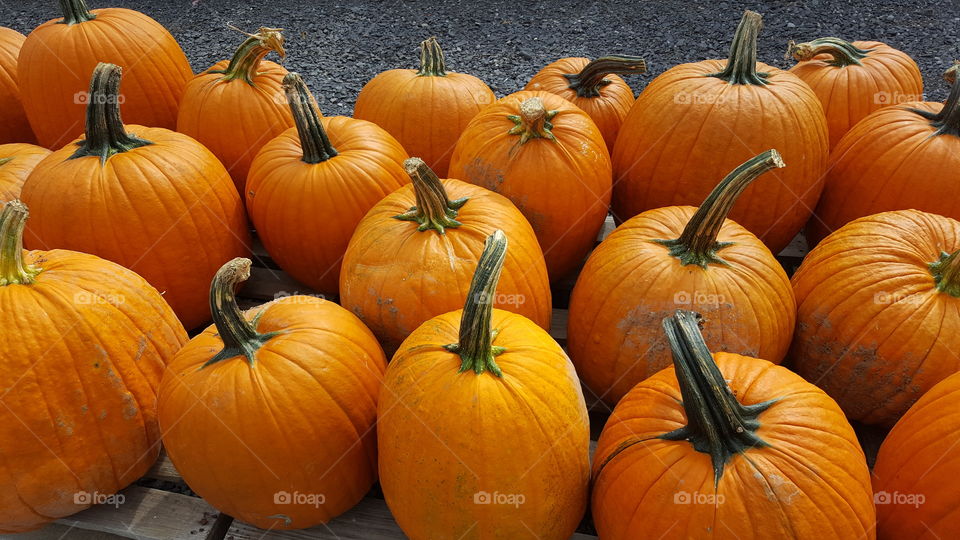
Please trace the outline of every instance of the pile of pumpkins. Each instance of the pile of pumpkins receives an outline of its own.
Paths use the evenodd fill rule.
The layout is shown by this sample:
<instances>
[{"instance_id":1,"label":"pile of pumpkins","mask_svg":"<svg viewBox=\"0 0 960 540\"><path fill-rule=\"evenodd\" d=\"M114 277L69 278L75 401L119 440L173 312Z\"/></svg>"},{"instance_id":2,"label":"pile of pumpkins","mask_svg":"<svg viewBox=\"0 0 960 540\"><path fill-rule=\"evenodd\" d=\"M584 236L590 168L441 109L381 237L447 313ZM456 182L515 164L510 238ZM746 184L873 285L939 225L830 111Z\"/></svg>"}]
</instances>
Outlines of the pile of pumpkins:
<instances>
[{"instance_id":1,"label":"pile of pumpkins","mask_svg":"<svg viewBox=\"0 0 960 540\"><path fill-rule=\"evenodd\" d=\"M62 14L25 36L0 28L0 401L0 532L27 531L88 507L75 493L113 494L146 473L163 444L188 485L219 510L263 528L307 528L350 510L378 480L392 514L409 538L569 538L589 506L602 539L700 537L886 538L949 537L960 529L960 488L948 481L960 466L960 87L955 66L946 73L952 89L946 103L923 103L921 74L911 57L884 44L825 38L789 46L797 64L787 72L756 61L761 16L746 11L733 37L729 58L673 66L650 82L637 99L620 75L644 72L647 63L631 55L561 59L540 70L523 90L499 99L477 77L448 71L437 40L422 42L419 70L395 69L376 75L358 95L354 117L323 117L302 78L264 57L285 55L282 29L264 27L246 36L232 57L195 76L170 32L143 13L117 8L90 10L84 0L60 0ZM242 312L234 292L250 273L251 225L274 261L290 275L339 304L314 296L288 296ZM569 303L567 352L550 337L551 286L581 269ZM849 420L891 429L871 473ZM774 256L805 227L812 249L791 280ZM589 393L614 409L592 456L583 380ZM590 253L608 211L620 226Z\"/></svg>"}]
</instances>

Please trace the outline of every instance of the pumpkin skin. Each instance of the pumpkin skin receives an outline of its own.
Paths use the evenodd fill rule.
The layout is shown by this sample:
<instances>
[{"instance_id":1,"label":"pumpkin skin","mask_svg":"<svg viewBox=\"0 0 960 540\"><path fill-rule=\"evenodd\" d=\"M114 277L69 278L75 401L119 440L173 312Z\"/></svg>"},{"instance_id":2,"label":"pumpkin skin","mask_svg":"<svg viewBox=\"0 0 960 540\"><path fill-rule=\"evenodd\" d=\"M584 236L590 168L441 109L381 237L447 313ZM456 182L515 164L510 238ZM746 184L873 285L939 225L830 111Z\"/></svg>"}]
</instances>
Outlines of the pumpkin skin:
<instances>
[{"instance_id":1,"label":"pumpkin skin","mask_svg":"<svg viewBox=\"0 0 960 540\"><path fill-rule=\"evenodd\" d=\"M30 173L36 165L52 152L47 149L36 145L21 143L0 144L0 205L11 200L18 198L23 184Z\"/></svg>"},{"instance_id":2,"label":"pumpkin skin","mask_svg":"<svg viewBox=\"0 0 960 540\"><path fill-rule=\"evenodd\" d=\"M186 57L175 39L163 26L143 13L127 9L115 8L88 10L84 0L61 0L65 18L56 18L40 25L30 33L23 45L18 61L18 79L24 108L40 145L53 149L59 148L83 134L89 75L99 62L116 64L126 69L122 108L123 115L130 123L172 129L176 127L177 108L186 84L193 74Z\"/></svg>"},{"instance_id":3,"label":"pumpkin skin","mask_svg":"<svg viewBox=\"0 0 960 540\"><path fill-rule=\"evenodd\" d=\"M943 272L929 265L945 259L943 253L960 251L960 222L937 215L911 210L881 213L853 221L825 239L809 253L792 280L798 307L797 328L789 356L792 369L836 399L849 418L870 424L892 425L925 391L960 368L955 352L960 346L960 288L940 291L936 276Z\"/></svg>"},{"instance_id":4,"label":"pumpkin skin","mask_svg":"<svg viewBox=\"0 0 960 540\"><path fill-rule=\"evenodd\" d=\"M958 451L960 447L960 374L953 374L934 386L918 400L898 422L882 443L873 472L873 481L878 518L878 538L884 539L949 538L960 529L960 492L950 480L957 477Z\"/></svg>"},{"instance_id":5,"label":"pumpkin skin","mask_svg":"<svg viewBox=\"0 0 960 540\"><path fill-rule=\"evenodd\" d=\"M159 391L159 417L164 447L189 486L219 510L263 529L298 529L324 523L357 504L377 479L375 426L377 401L386 361L372 333L355 317L334 303L314 297L288 296L241 313L233 296L233 286L249 276L250 260L238 259L227 263L214 282L211 300L216 326L212 326L186 344L171 363ZM246 357L235 344L246 343L253 349ZM299 496L323 496L309 502L295 498Z\"/></svg>"},{"instance_id":6,"label":"pumpkin skin","mask_svg":"<svg viewBox=\"0 0 960 540\"><path fill-rule=\"evenodd\" d=\"M595 242L606 215L610 200L612 173L608 152L599 129L586 113L565 99L551 93L521 91L505 97L487 107L471 121L458 142L451 160L450 175L497 192L509 198L521 211L533 227L543 251L551 281L561 280L580 265Z\"/></svg>"},{"instance_id":7,"label":"pumpkin skin","mask_svg":"<svg viewBox=\"0 0 960 540\"><path fill-rule=\"evenodd\" d=\"M744 430L737 434L730 425L721 437L738 446L740 450L721 457L720 475L704 440L704 451L697 450L682 430L701 436L693 421L712 409L720 426L724 417L718 401L708 396L704 408L685 410L682 403L694 403L678 383L677 370L669 367L635 386L615 408L600 437L594 454L592 503L593 519L601 538L612 540L643 538L681 539L686 538L791 538L813 540L828 538L875 538L875 517L868 466L853 429L830 397L789 370L760 359L719 352L711 356L704 346L706 361L715 362L715 386L737 410L761 409L754 422L739 422L734 425ZM737 437L763 441L767 446L737 443Z\"/></svg>"},{"instance_id":8,"label":"pumpkin skin","mask_svg":"<svg viewBox=\"0 0 960 540\"><path fill-rule=\"evenodd\" d=\"M859 121L877 109L890 105L921 100L923 92L922 76L916 62L907 54L881 42L873 41L855 41L851 43L835 38L821 38L810 42L790 45L790 54L799 62L788 70L799 77L811 87L823 106L829 132L831 149L835 148L840 139Z\"/></svg>"},{"instance_id":9,"label":"pumpkin skin","mask_svg":"<svg viewBox=\"0 0 960 540\"><path fill-rule=\"evenodd\" d=\"M483 81L472 75L446 71L443 54L435 37L420 43L421 53L421 70L393 69L378 74L361 89L354 108L354 117L374 122L397 139L411 156L419 156L441 177L447 177L452 150L470 120L485 106L497 100L495 95Z\"/></svg>"},{"instance_id":10,"label":"pumpkin skin","mask_svg":"<svg viewBox=\"0 0 960 540\"><path fill-rule=\"evenodd\" d=\"M25 36L14 30L4 27L0 27L0 144L15 143L36 143L36 138L32 131L21 102L19 86L17 82L17 61Z\"/></svg>"},{"instance_id":11,"label":"pumpkin skin","mask_svg":"<svg viewBox=\"0 0 960 540\"><path fill-rule=\"evenodd\" d=\"M821 191L829 152L827 124L821 104L809 86L795 75L756 61L756 35L761 24L759 14L746 14L731 46L731 61L713 60L677 65L648 83L623 122L612 156L615 176L612 213L619 223L647 210L668 206L697 204L711 191L714 181L739 164L767 148L776 148L790 166L775 173L778 181L758 183L747 190L729 217L761 238L775 255L791 241L809 219ZM711 75L725 72L736 85Z\"/></svg>"},{"instance_id":12,"label":"pumpkin skin","mask_svg":"<svg viewBox=\"0 0 960 540\"><path fill-rule=\"evenodd\" d=\"M22 252L20 238L27 208L17 201L6 204L0 214L0 275L0 318L0 347L3 405L0 409L0 436L6 442L0 452L4 473L0 482L0 533L26 532L90 507L89 494L111 495L144 475L158 456L160 435L156 413L156 392L166 364L187 340L186 332L160 294L142 278L123 267L91 255L63 250Z\"/></svg>"}]
</instances>

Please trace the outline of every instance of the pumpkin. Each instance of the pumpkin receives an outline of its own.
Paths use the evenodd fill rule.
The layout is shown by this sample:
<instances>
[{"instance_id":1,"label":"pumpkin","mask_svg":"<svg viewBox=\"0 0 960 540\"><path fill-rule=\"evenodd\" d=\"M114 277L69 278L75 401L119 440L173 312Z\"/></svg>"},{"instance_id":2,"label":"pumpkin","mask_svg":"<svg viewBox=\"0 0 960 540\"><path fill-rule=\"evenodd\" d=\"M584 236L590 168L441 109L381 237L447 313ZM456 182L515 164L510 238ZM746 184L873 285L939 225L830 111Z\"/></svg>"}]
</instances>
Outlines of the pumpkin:
<instances>
[{"instance_id":1,"label":"pumpkin","mask_svg":"<svg viewBox=\"0 0 960 540\"><path fill-rule=\"evenodd\" d=\"M205 299L205 285L224 262L245 253L250 242L243 205L222 165L211 152L190 137L165 129L122 124L118 102L121 68L112 64L99 64L92 75L85 136L51 154L38 164L23 185L22 198L37 214L26 231L28 244L48 248L58 247L91 253L121 264L141 275L161 292L187 328L195 328L210 318Z\"/></svg>"},{"instance_id":2,"label":"pumpkin","mask_svg":"<svg viewBox=\"0 0 960 540\"><path fill-rule=\"evenodd\" d=\"M513 538L570 539L586 508L589 476L589 422L577 375L560 346L543 329L525 317L492 307L507 248L507 239L501 230L491 235L480 258L463 308L434 317L412 332L388 366L378 410L379 471L384 497L401 530L412 540L444 538Z\"/></svg>"},{"instance_id":3,"label":"pumpkin","mask_svg":"<svg viewBox=\"0 0 960 540\"><path fill-rule=\"evenodd\" d=\"M601 133L588 114L565 99L551 93L521 91L505 97L486 108L472 120L458 142L451 160L450 175L505 195L518 207L533 227L542 248L551 281L560 280L577 268L595 244L598 233L606 217L610 199L612 172L608 153Z\"/></svg>"},{"instance_id":4,"label":"pumpkin","mask_svg":"<svg viewBox=\"0 0 960 540\"><path fill-rule=\"evenodd\" d=\"M800 44L791 43L788 54L799 62L788 70L810 85L823 106L828 125L831 149L835 147L843 135L859 121L875 110L893 104L922 100L923 88L922 76L916 62L907 54L881 42L873 41L860 41L848 42L838 38L827 37Z\"/></svg>"},{"instance_id":5,"label":"pumpkin","mask_svg":"<svg viewBox=\"0 0 960 540\"><path fill-rule=\"evenodd\" d=\"M585 111L597 125L600 130L609 151L612 151L622 122L635 101L633 90L619 75L637 73L645 73L647 69L646 63L641 57L613 55L601 57L594 60L580 57L563 58L546 66L530 79L524 90L535 91L541 90L558 95L570 101Z\"/></svg>"},{"instance_id":6,"label":"pumpkin","mask_svg":"<svg viewBox=\"0 0 960 540\"><path fill-rule=\"evenodd\" d=\"M951 538L960 528L960 491L952 481L960 471L960 374L953 374L934 386L918 400L898 422L882 443L873 472L874 497L878 519L877 529L879 538L886 540L914 538Z\"/></svg>"},{"instance_id":7,"label":"pumpkin","mask_svg":"<svg viewBox=\"0 0 960 540\"><path fill-rule=\"evenodd\" d=\"M159 293L138 275L118 265L91 255L63 250L26 252L22 247L22 235L28 210L19 200L6 203L0 212L0 326L0 376L1 380L0 437L5 442L0 453L4 473L0 482L0 534L28 531L80 511L107 498L145 474L158 456L160 433L157 422L156 394L165 366L188 338L185 331Z\"/></svg>"},{"instance_id":8,"label":"pumpkin","mask_svg":"<svg viewBox=\"0 0 960 540\"><path fill-rule=\"evenodd\" d=\"M36 138L32 131L21 101L19 86L17 82L17 61L25 36L9 28L0 27L0 144L15 143L36 143Z\"/></svg>"},{"instance_id":9,"label":"pumpkin","mask_svg":"<svg viewBox=\"0 0 960 540\"><path fill-rule=\"evenodd\" d=\"M397 139L410 155L420 157L439 175L447 177L452 149L470 120L485 106L495 101L496 97L483 81L472 75L446 71L444 54L434 36L420 43L420 70L404 69L393 69L380 73L364 85L357 98L353 117L376 123Z\"/></svg>"},{"instance_id":10,"label":"pumpkin","mask_svg":"<svg viewBox=\"0 0 960 540\"><path fill-rule=\"evenodd\" d=\"M336 296L339 284L340 263L353 232L364 215L380 200L409 181L402 164L406 157L404 149L393 137L372 123L346 117L320 118L315 109L308 89L298 74L290 73L282 80L296 125L263 146L252 163L246 188L246 199L248 212L267 251L282 268L299 281L324 294Z\"/></svg>"},{"instance_id":11,"label":"pumpkin","mask_svg":"<svg viewBox=\"0 0 960 540\"><path fill-rule=\"evenodd\" d=\"M591 254L574 287L569 306L567 350L587 386L612 407L639 382L670 365L670 352L657 322L680 308L694 308L716 323L706 329L705 339L714 350L767 358L778 364L787 353L793 332L796 308L789 279L780 264L757 237L726 217L742 192L761 174L785 166L777 152L773 149L747 161L724 178L698 208L678 206L646 211L621 225Z\"/></svg>"},{"instance_id":12,"label":"pumpkin","mask_svg":"<svg viewBox=\"0 0 960 540\"><path fill-rule=\"evenodd\" d=\"M831 538L875 538L875 515L867 463L853 430L834 400L787 369L764 360L721 352L711 354L698 327L699 314L682 310L663 322L675 366L661 371L635 386L615 408L598 441L593 462L592 506L594 522L600 537L609 540L644 538L788 538L808 540Z\"/></svg>"},{"instance_id":13,"label":"pumpkin","mask_svg":"<svg viewBox=\"0 0 960 540\"><path fill-rule=\"evenodd\" d=\"M360 502L377 478L375 426L378 397L386 360L372 333L354 316L334 303L316 297L288 296L241 313L234 297L234 287L249 277L250 260L237 258L225 264L211 282L210 302L215 324L191 340L173 359L159 389L159 418L164 445L174 465L192 489L220 511L264 529L299 529L326 522Z\"/></svg>"},{"instance_id":14,"label":"pumpkin","mask_svg":"<svg viewBox=\"0 0 960 540\"><path fill-rule=\"evenodd\" d=\"M792 368L836 399L849 418L869 424L892 425L925 392L942 379L960 369L960 361L955 352L960 346L960 221L913 210L882 213L855 220L829 236L807 255L792 280L798 308L796 335L789 354Z\"/></svg>"},{"instance_id":15,"label":"pumpkin","mask_svg":"<svg viewBox=\"0 0 960 540\"><path fill-rule=\"evenodd\" d=\"M953 195L960 184L960 84L954 80L951 91L945 103L915 102L883 108L866 117L845 135L832 153L823 195L816 209L817 219L812 219L808 227L808 237L813 242L819 241L831 232L858 218L885 211L915 209L960 219L960 200Z\"/></svg>"},{"instance_id":16,"label":"pumpkin","mask_svg":"<svg viewBox=\"0 0 960 540\"><path fill-rule=\"evenodd\" d=\"M84 110L91 97L87 92L88 76L100 62L117 64L126 69L127 82L121 100L124 117L133 124L172 129L176 127L177 109L186 84L193 75L189 62L175 39L163 26L143 13L121 8L89 10L85 0L59 0L63 16L42 24L32 31L23 43L18 62L18 80L25 111L39 144L51 149L61 148L84 132Z\"/></svg>"},{"instance_id":17,"label":"pumpkin","mask_svg":"<svg viewBox=\"0 0 960 540\"><path fill-rule=\"evenodd\" d=\"M229 61L224 60L216 63L206 71L197 75L187 84L177 119L177 131L193 137L211 150L228 169L239 193L243 194L249 167L262 146L295 124L286 102L281 80L288 73L284 67L263 58L271 52L276 52L281 58L285 58L284 40L280 29L261 27L257 33L248 35Z\"/></svg>"},{"instance_id":18,"label":"pumpkin","mask_svg":"<svg viewBox=\"0 0 960 540\"><path fill-rule=\"evenodd\" d=\"M757 62L757 36L762 25L760 15L747 10L739 24L731 46L729 61L709 60L675 66L648 83L625 119L612 154L615 177L612 210L618 223L652 208L699 203L711 190L716 179L754 155L769 148L776 148L791 166L775 173L776 181L755 184L746 191L729 217L762 239L774 254L780 252L806 223L822 189L829 148L827 126L822 107L810 87L794 74Z\"/></svg>"},{"instance_id":19,"label":"pumpkin","mask_svg":"<svg viewBox=\"0 0 960 540\"><path fill-rule=\"evenodd\" d=\"M30 144L20 143L0 144L0 205L4 203L19 197L21 188L27 177L36 165L51 152L45 148Z\"/></svg>"},{"instance_id":20,"label":"pumpkin","mask_svg":"<svg viewBox=\"0 0 960 540\"><path fill-rule=\"evenodd\" d=\"M506 259L504 282L493 301L499 308L521 314L547 330L551 326L551 297L545 263L534 232L522 214L504 197L483 188L453 179L441 180L420 158L410 158L404 164L412 182L389 195L373 207L357 226L344 255L340 276L340 302L369 326L389 355L396 351L402 341L425 321L462 306L467 294L466 285L483 250L485 240L494 230L503 229L515 246Z\"/></svg>"}]
</instances>

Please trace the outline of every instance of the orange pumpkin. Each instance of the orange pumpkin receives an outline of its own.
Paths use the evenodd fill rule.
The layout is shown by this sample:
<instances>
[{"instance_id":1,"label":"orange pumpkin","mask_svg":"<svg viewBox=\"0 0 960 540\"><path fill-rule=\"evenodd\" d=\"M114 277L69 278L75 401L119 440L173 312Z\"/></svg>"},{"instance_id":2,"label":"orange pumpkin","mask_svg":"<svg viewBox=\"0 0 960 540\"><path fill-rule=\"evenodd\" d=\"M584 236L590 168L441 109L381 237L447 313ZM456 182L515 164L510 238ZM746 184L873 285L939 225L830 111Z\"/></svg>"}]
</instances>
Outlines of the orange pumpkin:
<instances>
[{"instance_id":1,"label":"orange pumpkin","mask_svg":"<svg viewBox=\"0 0 960 540\"><path fill-rule=\"evenodd\" d=\"M774 173L776 181L755 184L745 191L730 217L763 240L773 253L779 253L806 223L822 189L829 148L827 125L821 104L809 86L794 74L757 62L756 40L762 24L760 14L746 11L731 44L730 60L710 60L674 66L647 85L624 121L613 152L615 178L612 208L614 217L621 222L649 209L678 205L697 204L712 190L715 180L755 154L774 147L791 166Z\"/></svg>"},{"instance_id":2,"label":"orange pumpkin","mask_svg":"<svg viewBox=\"0 0 960 540\"><path fill-rule=\"evenodd\" d=\"M4 203L19 197L22 186L29 174L38 163L51 153L48 149L30 144L20 143L0 144L0 205Z\"/></svg>"},{"instance_id":3,"label":"orange pumpkin","mask_svg":"<svg viewBox=\"0 0 960 540\"><path fill-rule=\"evenodd\" d=\"M126 70L125 90L121 98L124 117L133 124L172 129L176 126L177 109L186 84L193 75L189 62L175 39L163 26L143 13L121 8L89 10L85 0L60 0L63 17L50 20L31 32L22 46L18 63L18 78L24 109L40 144L51 149L60 148L82 134L84 129L84 110L91 97L88 92L89 75L100 62L118 64Z\"/></svg>"},{"instance_id":4,"label":"orange pumpkin","mask_svg":"<svg viewBox=\"0 0 960 540\"><path fill-rule=\"evenodd\" d=\"M9 28L0 27L0 144L15 143L36 143L36 138L32 131L21 101L19 86L17 82L17 61L25 36Z\"/></svg>"},{"instance_id":5,"label":"orange pumpkin","mask_svg":"<svg viewBox=\"0 0 960 540\"><path fill-rule=\"evenodd\" d=\"M296 125L264 145L252 163L246 188L247 210L268 253L290 275L321 293L335 296L338 290L341 260L356 226L375 203L410 181L402 165L406 155L399 143L375 124L346 117L320 118L305 84L298 74L290 73L284 79L283 84Z\"/></svg>"},{"instance_id":6,"label":"orange pumpkin","mask_svg":"<svg viewBox=\"0 0 960 540\"><path fill-rule=\"evenodd\" d=\"M698 328L699 314L683 310L663 322L675 365L638 384L615 408L600 437L594 454L592 503L593 517L600 537L609 540L631 539L736 538L819 540L830 538L875 538L875 515L868 467L854 431L835 402L830 397L789 370L759 359L720 352L711 354Z\"/></svg>"},{"instance_id":7,"label":"orange pumpkin","mask_svg":"<svg viewBox=\"0 0 960 540\"><path fill-rule=\"evenodd\" d=\"M570 101L585 111L597 125L605 141L608 151L612 151L621 125L635 100L632 88L618 75L647 72L646 62L640 57L614 55L601 57L591 61L587 58L577 57L563 58L548 65L539 71L526 85L525 90L534 91L542 90L558 95Z\"/></svg>"},{"instance_id":8,"label":"orange pumpkin","mask_svg":"<svg viewBox=\"0 0 960 540\"><path fill-rule=\"evenodd\" d=\"M118 103L121 68L111 64L99 64L94 72L91 84L85 136L48 156L36 166L23 186L22 198L36 213L28 229L27 244L45 248L59 247L95 254L134 270L159 289L187 328L196 328L211 317L205 299L205 286L223 262L248 251L249 237L243 205L224 168L212 153L190 137L164 129L122 124Z\"/></svg>"},{"instance_id":9,"label":"orange pumpkin","mask_svg":"<svg viewBox=\"0 0 960 540\"><path fill-rule=\"evenodd\" d=\"M162 381L159 394L159 419L165 447L173 463L191 488L219 510L264 529L300 529L326 522L360 502L377 478L375 427L378 397L386 360L372 333L355 317L334 303L314 297L288 296L241 313L234 297L234 287L249 277L250 260L236 259L225 264L211 283L210 302L215 324L193 339L176 355Z\"/></svg>"},{"instance_id":10,"label":"orange pumpkin","mask_svg":"<svg viewBox=\"0 0 960 540\"><path fill-rule=\"evenodd\" d=\"M420 43L420 70L394 69L378 74L361 89L354 108L354 117L376 123L396 138L410 155L421 157L437 174L446 177L453 148L469 121L485 106L495 101L496 97L485 83L472 75L446 71L444 56L435 36Z\"/></svg>"},{"instance_id":11,"label":"orange pumpkin","mask_svg":"<svg viewBox=\"0 0 960 540\"><path fill-rule=\"evenodd\" d=\"M609 207L612 173L608 152L599 129L586 112L553 93L521 91L507 96L486 108L471 121L455 148L450 167L450 175L505 195L518 207L533 227L542 248L551 280L558 281L579 267L594 244Z\"/></svg>"},{"instance_id":12,"label":"orange pumpkin","mask_svg":"<svg viewBox=\"0 0 960 540\"><path fill-rule=\"evenodd\" d=\"M156 409L156 394L165 366L188 338L185 331L159 293L137 274L92 255L63 250L23 252L22 235L28 209L18 201L11 201L0 212L0 328L0 377L3 381L0 415L0 440L6 441L0 455L4 472L0 481L0 534L27 531L83 510L142 477L157 458L160 438Z\"/></svg>"},{"instance_id":13,"label":"orange pumpkin","mask_svg":"<svg viewBox=\"0 0 960 540\"><path fill-rule=\"evenodd\" d=\"M471 283L464 308L429 319L407 338L388 366L378 410L378 441L381 485L386 502L404 533L413 540L430 540L440 538L509 538L570 539L586 508L589 473L589 422L577 375L560 346L544 330L523 316L491 307L508 246L503 231L496 231L488 240Z\"/></svg>"},{"instance_id":14,"label":"orange pumpkin","mask_svg":"<svg viewBox=\"0 0 960 540\"><path fill-rule=\"evenodd\" d=\"M747 161L721 181L700 207L668 207L644 212L621 225L592 253L578 279L570 300L567 347L580 375L590 389L612 407L636 384L671 364L669 350L657 322L682 307L696 309L714 321L704 336L713 349L766 358L778 364L787 353L793 332L796 308L789 279L780 264L757 237L726 217L742 192L761 174L784 165L776 151L770 150Z\"/></svg>"},{"instance_id":15,"label":"orange pumpkin","mask_svg":"<svg viewBox=\"0 0 960 540\"><path fill-rule=\"evenodd\" d=\"M503 229L515 246L507 258L503 284L493 302L499 307L523 315L547 330L551 325L551 298L546 268L535 234L522 214L504 197L485 189L453 179L441 180L418 158L411 158L404 163L413 183L400 188L375 205L357 227L344 255L340 278L340 303L363 320L379 339L387 354L392 354L409 334L427 320L462 306L467 294L466 286L484 246L485 238L495 230Z\"/></svg>"},{"instance_id":16,"label":"orange pumpkin","mask_svg":"<svg viewBox=\"0 0 960 540\"><path fill-rule=\"evenodd\" d=\"M285 56L284 41L280 29L261 27L256 34L248 34L248 38L239 46L231 60L218 62L206 71L197 75L187 85L177 117L177 131L193 137L212 151L229 171L239 193L243 194L249 168L261 147L295 125L282 88L282 79L288 73L284 67L263 58L271 52L276 52L282 60Z\"/></svg>"},{"instance_id":17,"label":"orange pumpkin","mask_svg":"<svg viewBox=\"0 0 960 540\"><path fill-rule=\"evenodd\" d=\"M836 399L849 418L870 424L892 425L925 391L960 368L960 361L955 353L960 347L960 221L910 210L882 213L855 220L831 235L810 252L792 278L798 309L796 334L789 355L793 369Z\"/></svg>"}]
</instances>

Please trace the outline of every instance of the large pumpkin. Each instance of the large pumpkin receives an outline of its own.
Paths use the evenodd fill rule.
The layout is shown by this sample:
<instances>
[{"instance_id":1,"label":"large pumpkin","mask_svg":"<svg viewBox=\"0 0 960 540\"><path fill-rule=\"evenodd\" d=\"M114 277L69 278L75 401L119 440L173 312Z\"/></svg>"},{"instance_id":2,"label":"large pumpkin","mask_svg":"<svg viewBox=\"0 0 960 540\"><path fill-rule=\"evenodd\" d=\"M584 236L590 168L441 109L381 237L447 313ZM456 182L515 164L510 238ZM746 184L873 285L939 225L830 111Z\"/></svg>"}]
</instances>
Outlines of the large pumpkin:
<instances>
[{"instance_id":1,"label":"large pumpkin","mask_svg":"<svg viewBox=\"0 0 960 540\"><path fill-rule=\"evenodd\" d=\"M750 157L769 148L776 148L790 166L774 173L776 180L755 184L746 190L730 217L763 240L774 254L782 250L797 234L811 214L820 193L828 155L828 131L822 107L810 87L794 74L757 62L756 39L761 26L760 14L746 11L732 42L729 60L709 60L673 67L648 84L624 121L613 152L615 178L612 208L615 219L622 222L646 210L667 206L697 204L709 193L717 179Z\"/></svg>"},{"instance_id":2,"label":"large pumpkin","mask_svg":"<svg viewBox=\"0 0 960 540\"><path fill-rule=\"evenodd\" d=\"M22 101L34 133L42 146L53 149L61 148L84 132L84 110L91 97L88 93L89 75L99 62L118 64L126 70L126 84L121 98L124 117L133 124L172 129L176 127L177 108L186 84L193 74L186 57L173 36L161 25L143 13L121 8L89 10L85 0L60 0L63 17L51 20L37 27L26 39L19 56L18 77Z\"/></svg>"},{"instance_id":3,"label":"large pumpkin","mask_svg":"<svg viewBox=\"0 0 960 540\"><path fill-rule=\"evenodd\" d=\"M283 83L296 125L263 146L252 163L246 188L247 210L268 253L290 275L323 294L335 296L338 291L341 260L356 226L374 204L409 181L402 164L406 156L404 149L392 136L370 122L344 117L320 118L305 84L298 74L289 73Z\"/></svg>"},{"instance_id":4,"label":"large pumpkin","mask_svg":"<svg viewBox=\"0 0 960 540\"><path fill-rule=\"evenodd\" d=\"M32 131L21 101L19 86L17 82L17 61L25 36L9 28L0 27L0 144L15 143L36 143L36 138Z\"/></svg>"},{"instance_id":5,"label":"large pumpkin","mask_svg":"<svg viewBox=\"0 0 960 540\"><path fill-rule=\"evenodd\" d=\"M609 155L599 129L585 112L568 101L551 93L522 91L507 96L487 107L472 120L457 144L450 166L450 175L497 192L511 199L533 226L546 260L550 279L556 281L566 276L580 265L595 242L608 210L612 177Z\"/></svg>"},{"instance_id":6,"label":"large pumpkin","mask_svg":"<svg viewBox=\"0 0 960 540\"><path fill-rule=\"evenodd\" d=\"M882 213L855 220L822 241L806 258L792 279L798 308L796 333L789 357L793 369L836 399L849 418L872 424L892 425L925 391L960 368L960 344L960 222L937 215L909 210Z\"/></svg>"},{"instance_id":7,"label":"large pumpkin","mask_svg":"<svg viewBox=\"0 0 960 540\"><path fill-rule=\"evenodd\" d=\"M562 349L544 330L525 317L491 307L508 243L502 231L496 231L488 240L471 283L464 308L428 320L407 338L388 366L378 410L378 446L380 454L380 480L386 502L404 533L413 540L504 538L570 539L586 507L589 475L589 422L577 375Z\"/></svg>"},{"instance_id":8,"label":"large pumpkin","mask_svg":"<svg viewBox=\"0 0 960 540\"><path fill-rule=\"evenodd\" d=\"M22 198L36 213L28 229L27 244L45 248L59 247L95 254L133 269L159 289L187 328L195 328L210 319L204 290L217 269L227 260L247 252L249 237L243 205L224 168L212 153L190 137L165 129L122 124L117 100L121 69L113 64L99 64L93 73L85 136L53 153L38 164L23 186Z\"/></svg>"},{"instance_id":9,"label":"large pumpkin","mask_svg":"<svg viewBox=\"0 0 960 540\"><path fill-rule=\"evenodd\" d=\"M485 106L495 101L496 97L484 82L472 75L446 71L444 56L436 39L432 37L420 43L420 70L394 69L380 73L366 84L358 95L354 110L354 117L376 123L396 138L410 155L421 157L439 176L446 177L453 148L469 121Z\"/></svg>"},{"instance_id":10,"label":"large pumpkin","mask_svg":"<svg viewBox=\"0 0 960 540\"><path fill-rule=\"evenodd\" d=\"M551 297L545 263L533 230L520 212L505 198L486 189L453 179L441 180L418 158L410 158L404 163L412 182L389 195L374 206L357 227L344 255L340 278L340 303L362 319L377 336L388 355L393 353L404 339L425 321L462 306L467 294L466 288L487 237L495 230L502 229L515 245L506 259L503 283L494 301L498 307L524 315L546 330L551 326Z\"/></svg>"},{"instance_id":11,"label":"large pumpkin","mask_svg":"<svg viewBox=\"0 0 960 540\"><path fill-rule=\"evenodd\" d=\"M4 471L0 481L0 533L27 531L95 505L123 500L107 498L142 476L157 458L160 437L156 409L156 392L166 365L187 339L187 334L159 293L142 278L123 267L91 255L63 250L26 252L22 248L22 235L28 209L17 200L5 205L0 213L0 367L2 383L0 403L0 460Z\"/></svg>"},{"instance_id":12,"label":"large pumpkin","mask_svg":"<svg viewBox=\"0 0 960 540\"><path fill-rule=\"evenodd\" d=\"M236 259L224 265L210 285L210 302L215 324L190 341L173 359L159 391L159 418L164 446L178 471L191 488L219 510L264 529L301 529L324 523L352 507L363 498L377 477L375 425L379 390L387 361L371 332L355 317L335 303L314 297L288 296L241 313L236 302L233 288L249 277L250 259Z\"/></svg>"},{"instance_id":13,"label":"large pumpkin","mask_svg":"<svg viewBox=\"0 0 960 540\"><path fill-rule=\"evenodd\" d=\"M0 204L18 198L23 184L34 167L47 156L51 153L48 149L36 145L21 143L0 144Z\"/></svg>"},{"instance_id":14,"label":"large pumpkin","mask_svg":"<svg viewBox=\"0 0 960 540\"><path fill-rule=\"evenodd\" d=\"M698 314L684 310L663 321L675 365L638 384L615 408L599 439L593 461L592 512L599 536L607 540L633 539L736 538L817 540L847 538L875 539L875 515L868 466L853 430L834 400L787 369L759 359L720 352L711 354L698 328Z\"/></svg>"},{"instance_id":15,"label":"large pumpkin","mask_svg":"<svg viewBox=\"0 0 960 540\"><path fill-rule=\"evenodd\" d=\"M278 64L264 59L269 52L276 52L281 58L285 57L284 41L280 29L261 27L257 33L250 35L238 48L231 59L218 62L192 79L187 85L180 107L176 125L178 131L194 138L211 150L229 171L239 193L243 194L250 165L262 146L295 125L282 88L282 80L288 71Z\"/></svg>"},{"instance_id":16,"label":"large pumpkin","mask_svg":"<svg viewBox=\"0 0 960 540\"><path fill-rule=\"evenodd\" d=\"M785 165L773 149L751 159L729 174L698 208L682 206L649 210L625 222L603 241L591 255L579 277L571 297L568 324L568 350L581 377L596 395L613 407L637 383L670 365L670 350L657 322L681 308L697 309L715 323L706 328L705 339L714 350L767 358L778 364L788 351L795 322L795 304L788 277L779 263L758 238L738 224L725 218L740 195L757 176Z\"/></svg>"},{"instance_id":17,"label":"large pumpkin","mask_svg":"<svg viewBox=\"0 0 960 540\"><path fill-rule=\"evenodd\" d=\"M834 148L844 134L858 122L872 112L888 105L922 100L923 85L922 76L916 62L907 54L878 41L856 41L851 43L838 38L826 37L803 43L790 45L789 54L799 62L788 70L809 84L823 105L830 135L830 147Z\"/></svg>"}]
</instances>

